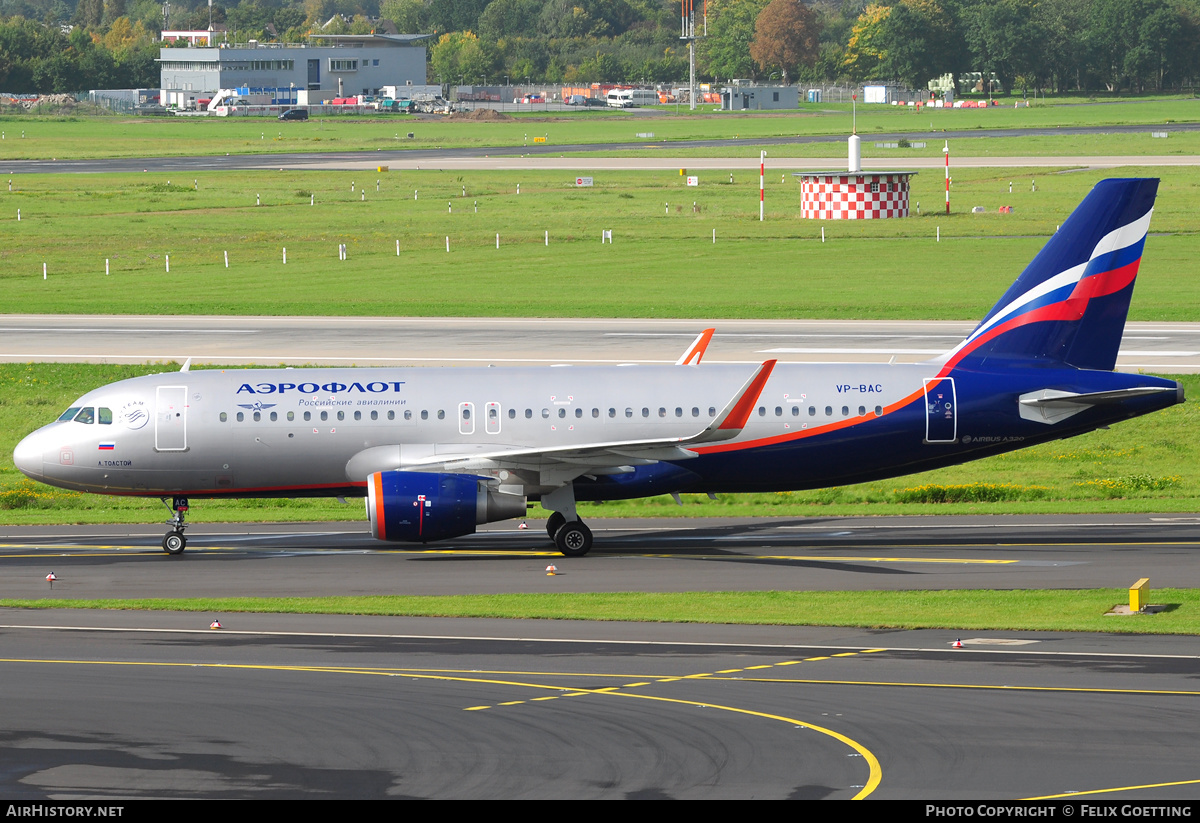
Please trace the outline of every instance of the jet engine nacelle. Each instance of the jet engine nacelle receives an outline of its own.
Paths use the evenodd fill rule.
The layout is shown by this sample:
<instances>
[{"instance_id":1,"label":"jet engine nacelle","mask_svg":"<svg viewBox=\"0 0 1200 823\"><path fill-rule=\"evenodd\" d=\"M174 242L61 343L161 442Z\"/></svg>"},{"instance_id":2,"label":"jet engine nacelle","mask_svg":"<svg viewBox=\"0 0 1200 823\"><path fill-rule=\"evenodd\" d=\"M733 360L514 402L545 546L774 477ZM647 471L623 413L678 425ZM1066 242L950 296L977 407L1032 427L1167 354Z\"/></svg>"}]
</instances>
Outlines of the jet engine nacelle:
<instances>
[{"instance_id":1,"label":"jet engine nacelle","mask_svg":"<svg viewBox=\"0 0 1200 823\"><path fill-rule=\"evenodd\" d=\"M490 490L485 480L473 475L399 471L387 471L372 473L368 479L367 513L374 538L388 541L415 542L435 541L473 533L478 524L524 516L526 512L526 496Z\"/></svg>"}]
</instances>

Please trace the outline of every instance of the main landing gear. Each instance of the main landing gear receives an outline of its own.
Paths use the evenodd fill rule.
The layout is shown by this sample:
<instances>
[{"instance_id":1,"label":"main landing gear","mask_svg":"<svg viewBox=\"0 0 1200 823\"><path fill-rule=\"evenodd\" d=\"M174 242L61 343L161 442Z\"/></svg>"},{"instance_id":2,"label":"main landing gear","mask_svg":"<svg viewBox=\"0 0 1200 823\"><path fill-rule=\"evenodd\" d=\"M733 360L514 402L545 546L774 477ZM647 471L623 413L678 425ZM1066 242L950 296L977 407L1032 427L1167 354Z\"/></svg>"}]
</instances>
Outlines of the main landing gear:
<instances>
[{"instance_id":1,"label":"main landing gear","mask_svg":"<svg viewBox=\"0 0 1200 823\"><path fill-rule=\"evenodd\" d=\"M572 484L568 484L543 498L543 506L548 508L553 507L553 511L547 521L546 528L558 551L567 557L582 557L590 551L593 541L592 532L576 515Z\"/></svg>"},{"instance_id":2,"label":"main landing gear","mask_svg":"<svg viewBox=\"0 0 1200 823\"><path fill-rule=\"evenodd\" d=\"M175 497L171 499L171 503L167 504L167 497L162 497L162 502L172 513L172 518L165 522L173 528L163 537L162 546L169 555L180 555L186 547L186 539L183 533L186 527L185 517L189 507L187 497Z\"/></svg>"}]
</instances>

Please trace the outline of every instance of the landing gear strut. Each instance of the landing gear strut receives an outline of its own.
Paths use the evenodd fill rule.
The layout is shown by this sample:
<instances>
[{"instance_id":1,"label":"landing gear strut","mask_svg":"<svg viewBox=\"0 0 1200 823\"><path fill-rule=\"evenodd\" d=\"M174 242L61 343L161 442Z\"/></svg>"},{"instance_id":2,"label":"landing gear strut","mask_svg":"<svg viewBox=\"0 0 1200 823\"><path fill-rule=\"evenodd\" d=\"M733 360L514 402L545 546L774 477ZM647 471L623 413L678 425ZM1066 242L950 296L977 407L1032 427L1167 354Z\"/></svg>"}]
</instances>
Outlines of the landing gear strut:
<instances>
[{"instance_id":1,"label":"landing gear strut","mask_svg":"<svg viewBox=\"0 0 1200 823\"><path fill-rule=\"evenodd\" d=\"M546 527L559 552L568 557L582 557L590 551L593 541L592 532L578 517L576 512L573 485L568 483L542 498L542 506L553 511L548 519Z\"/></svg>"},{"instance_id":2,"label":"landing gear strut","mask_svg":"<svg viewBox=\"0 0 1200 823\"><path fill-rule=\"evenodd\" d=\"M172 513L172 518L165 522L173 528L163 537L162 546L169 555L180 555L186 547L186 539L183 533L186 527L185 517L189 507L187 497L175 497L171 499L171 503L167 504L167 497L162 497L162 502Z\"/></svg>"}]
</instances>

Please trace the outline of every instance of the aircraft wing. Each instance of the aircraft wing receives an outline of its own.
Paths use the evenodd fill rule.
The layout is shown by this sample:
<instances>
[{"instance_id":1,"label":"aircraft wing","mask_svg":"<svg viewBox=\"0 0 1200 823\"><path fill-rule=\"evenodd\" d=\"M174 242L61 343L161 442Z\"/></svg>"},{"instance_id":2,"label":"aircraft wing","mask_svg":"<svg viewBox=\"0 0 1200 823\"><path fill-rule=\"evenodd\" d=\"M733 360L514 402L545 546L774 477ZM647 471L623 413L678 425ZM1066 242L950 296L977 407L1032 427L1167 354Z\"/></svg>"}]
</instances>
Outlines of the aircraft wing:
<instances>
[{"instance_id":1,"label":"aircraft wing","mask_svg":"<svg viewBox=\"0 0 1200 823\"><path fill-rule=\"evenodd\" d=\"M468 472L501 469L526 469L565 475L620 473L635 465L646 465L665 460L684 460L698 456L689 446L732 439L741 433L777 361L769 360L760 365L743 385L704 429L692 435L634 440L612 441L556 446L497 448L484 451L477 450L456 452L440 447L425 456L404 459L402 464L380 465L388 462L391 454L399 454L391 447L379 452L380 461L371 460L365 452L351 460L347 473L365 474L385 468L445 472Z\"/></svg>"}]
</instances>

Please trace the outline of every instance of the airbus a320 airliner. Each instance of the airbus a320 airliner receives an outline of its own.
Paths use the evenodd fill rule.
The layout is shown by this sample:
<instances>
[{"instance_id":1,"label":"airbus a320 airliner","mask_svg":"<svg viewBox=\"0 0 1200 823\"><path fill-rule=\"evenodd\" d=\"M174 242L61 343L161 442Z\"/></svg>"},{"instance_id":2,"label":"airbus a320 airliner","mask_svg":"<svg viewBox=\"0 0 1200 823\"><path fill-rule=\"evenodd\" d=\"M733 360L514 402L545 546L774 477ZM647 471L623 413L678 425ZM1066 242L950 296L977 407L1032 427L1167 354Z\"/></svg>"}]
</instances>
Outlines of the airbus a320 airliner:
<instances>
[{"instance_id":1,"label":"airbus a320 airliner","mask_svg":"<svg viewBox=\"0 0 1200 823\"><path fill-rule=\"evenodd\" d=\"M173 372L125 380L88 392L58 418L20 441L13 461L27 477L64 488L102 494L160 497L173 513L162 546L170 554L182 553L188 498L364 496L372 536L384 541L429 542L472 533L478 524L523 516L531 499L552 512L546 529L563 555L580 557L590 551L593 535L577 514L576 503L670 494L797 490L863 482L947 466L1089 431L1184 401L1182 387L1174 381L1113 371L1157 190L1156 179L1115 179L1099 182L971 334L943 357L919 364L827 364L700 365L712 331L705 331L675 366L213 370Z\"/></svg>"}]
</instances>

